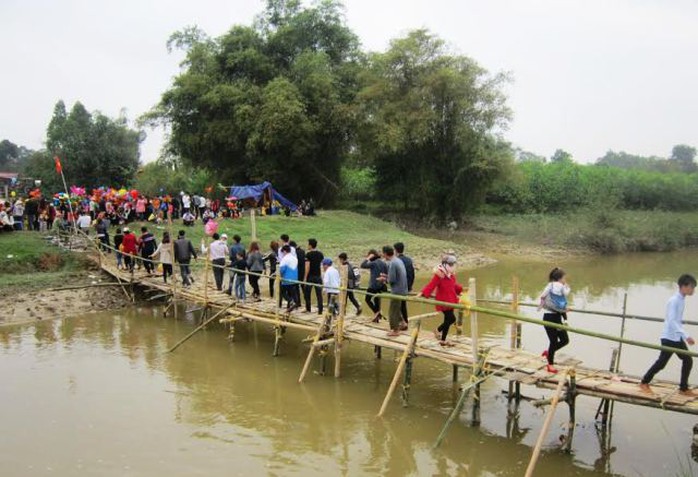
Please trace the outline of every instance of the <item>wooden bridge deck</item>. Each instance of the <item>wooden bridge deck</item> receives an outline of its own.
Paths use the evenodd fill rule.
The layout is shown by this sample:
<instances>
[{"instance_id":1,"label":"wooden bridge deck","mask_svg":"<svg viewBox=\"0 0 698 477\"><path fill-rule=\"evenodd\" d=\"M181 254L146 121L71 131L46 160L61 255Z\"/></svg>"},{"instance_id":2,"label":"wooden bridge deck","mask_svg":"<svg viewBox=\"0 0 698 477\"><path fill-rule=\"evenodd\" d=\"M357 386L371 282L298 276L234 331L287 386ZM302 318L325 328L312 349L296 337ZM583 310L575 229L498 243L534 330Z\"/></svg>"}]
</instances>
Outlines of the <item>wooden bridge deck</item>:
<instances>
[{"instance_id":1,"label":"wooden bridge deck","mask_svg":"<svg viewBox=\"0 0 698 477\"><path fill-rule=\"evenodd\" d=\"M580 361L567 358L556 365L561 372L566 367L574 367L576 374L576 389L579 394L637 405L659 408L689 414L698 414L698 397L679 395L677 383L655 380L652 385L653 394L642 393L639 388L640 377L614 374L609 371L584 367ZM512 350L498 342L479 339L480 352L487 352L486 371L497 371L500 378L542 388L555 389L558 384L558 376L545 371L546 362L542 357L520 350ZM420 331L413 355L460 367L473 368L472 342L468 336L452 336L453 347L441 347L431 332ZM401 351L405 350L410 340L410 332L404 332L396 337L388 337L386 324L375 324L365 317L355 317L348 314L344 326L344 339ZM178 283L177 294L183 299L221 309L233 306L234 299L216 290L211 276L207 294L204 288L204 279L199 277L191 288L183 289ZM223 313L235 316L244 311L246 317L254 320L256 315L263 321L276 311L275 302L269 298L265 298L260 302L249 302L244 305L236 305ZM316 313L308 313L302 308L282 316L284 321L297 324L314 333L323 318ZM171 293L171 285L165 285L161 277L149 277L144 273L137 271L134 275L134 284ZM117 270L114 264L101 263L101 267L108 274L125 282L129 282L131 278L129 273ZM267 283L265 278L259 283Z\"/></svg>"}]
</instances>

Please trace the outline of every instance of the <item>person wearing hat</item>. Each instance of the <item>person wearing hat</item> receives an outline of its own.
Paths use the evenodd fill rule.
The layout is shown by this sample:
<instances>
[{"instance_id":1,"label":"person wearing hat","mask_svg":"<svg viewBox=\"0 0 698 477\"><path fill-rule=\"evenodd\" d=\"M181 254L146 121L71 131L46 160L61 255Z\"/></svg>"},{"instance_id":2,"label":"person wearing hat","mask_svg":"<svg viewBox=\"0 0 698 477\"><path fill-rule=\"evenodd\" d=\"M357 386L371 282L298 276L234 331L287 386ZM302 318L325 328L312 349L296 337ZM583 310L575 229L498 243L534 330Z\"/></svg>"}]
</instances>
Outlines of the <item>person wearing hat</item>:
<instances>
[{"instance_id":1,"label":"person wearing hat","mask_svg":"<svg viewBox=\"0 0 698 477\"><path fill-rule=\"evenodd\" d=\"M323 291L327 296L327 306L334 315L338 310L338 305L337 298L339 293L340 281L340 276L338 270L333 265L331 258L324 258L321 263L323 271Z\"/></svg>"},{"instance_id":2,"label":"person wearing hat","mask_svg":"<svg viewBox=\"0 0 698 477\"><path fill-rule=\"evenodd\" d=\"M463 292L463 287L457 282L455 274L455 266L457 261L455 255L447 254L442 258L442 262L437 268L431 281L425 286L417 296L420 297L431 298L435 290L435 299L442 302L455 303L459 303L459 295ZM436 305L436 310L442 312L444 316L443 323L439 326L435 332L435 337L439 340L439 344L443 346L452 346L452 344L446 340L450 326L456 321L454 309L446 305Z\"/></svg>"}]
</instances>

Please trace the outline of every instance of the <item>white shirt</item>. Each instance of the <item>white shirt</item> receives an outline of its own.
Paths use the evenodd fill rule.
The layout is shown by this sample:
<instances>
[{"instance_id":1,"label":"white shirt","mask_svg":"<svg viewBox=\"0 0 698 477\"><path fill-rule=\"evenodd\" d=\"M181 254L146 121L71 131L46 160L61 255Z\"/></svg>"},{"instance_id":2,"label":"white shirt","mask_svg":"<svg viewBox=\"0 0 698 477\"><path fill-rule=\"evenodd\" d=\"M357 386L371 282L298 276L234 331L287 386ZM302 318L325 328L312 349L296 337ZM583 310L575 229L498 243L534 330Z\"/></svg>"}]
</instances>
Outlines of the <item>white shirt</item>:
<instances>
[{"instance_id":1,"label":"white shirt","mask_svg":"<svg viewBox=\"0 0 698 477\"><path fill-rule=\"evenodd\" d=\"M325 271L323 278L323 282L324 292L327 294L339 294L340 276L338 270L332 266L329 266Z\"/></svg>"},{"instance_id":2,"label":"white shirt","mask_svg":"<svg viewBox=\"0 0 698 477\"><path fill-rule=\"evenodd\" d=\"M77 221L77 225L81 228L89 228L91 224L91 217L88 215L80 215Z\"/></svg>"},{"instance_id":3,"label":"white shirt","mask_svg":"<svg viewBox=\"0 0 698 477\"><path fill-rule=\"evenodd\" d=\"M191 202L190 196L185 194L182 198L183 209L184 208L190 208Z\"/></svg>"},{"instance_id":4,"label":"white shirt","mask_svg":"<svg viewBox=\"0 0 698 477\"><path fill-rule=\"evenodd\" d=\"M210 256L211 260L222 259L226 259L228 252L228 248L226 242L222 240L217 240L212 242L210 246Z\"/></svg>"}]
</instances>

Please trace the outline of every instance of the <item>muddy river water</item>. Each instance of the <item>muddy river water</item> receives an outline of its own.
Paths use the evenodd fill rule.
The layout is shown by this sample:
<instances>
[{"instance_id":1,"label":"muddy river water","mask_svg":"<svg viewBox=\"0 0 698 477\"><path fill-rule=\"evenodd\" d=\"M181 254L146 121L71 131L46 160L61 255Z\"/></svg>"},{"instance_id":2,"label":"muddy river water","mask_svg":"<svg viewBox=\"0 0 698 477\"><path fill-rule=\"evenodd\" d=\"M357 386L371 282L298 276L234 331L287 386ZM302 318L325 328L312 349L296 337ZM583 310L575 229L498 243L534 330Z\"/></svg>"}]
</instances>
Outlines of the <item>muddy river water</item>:
<instances>
[{"instance_id":1,"label":"muddy river water","mask_svg":"<svg viewBox=\"0 0 698 477\"><path fill-rule=\"evenodd\" d=\"M308 347L300 343L305 333L289 330L279 358L271 357L273 335L269 325L238 323L235 343L228 343L224 328L210 327L169 355L166 350L193 329L199 316L182 309L178 320L162 317L162 307L151 306L0 329L0 476L83 475L126 476L255 475L427 475L522 476L546 413L524 401L513 418L507 418L506 382L492 379L483 386L481 425L471 426L468 404L439 450L431 447L457 397L448 366L419 359L415 362L409 408L403 408L396 394L384 419L375 418L395 368L394 353L384 350L382 360L374 360L371 347L354 342L346 345L341 380L312 373L301 386L296 383ZM698 475L698 465L691 456L692 428L698 417L618 404L609 434L598 433L594 420L598 399L579 397L576 432L571 454L560 451L558 443L567 419L567 406L560 406L536 470L536 476L651 476ZM698 272L698 252L597 258L547 264L508 260L472 272L459 271L460 278L477 277L479 297L509 298L512 274L519 276L524 300L538 293L552 264L568 269L575 307L620 312L627 291L629 313L662 317L665 303L675 289L674 281L683 272ZM614 344L575 335L563 354L576 357L589 366L607 367ZM639 375L656 359L656 351L623 347L622 372ZM620 319L571 313L572 325L618 335ZM662 324L628 321L626 337L657 343ZM507 343L508 323L500 318L480 316L480 333ZM533 324L523 326L523 348L537 353L547 344L543 330ZM659 377L678 381L680 363L675 357ZM685 318L698 320L698 297L688 298ZM523 386L524 396L543 398L550 392ZM523 313L535 316L535 309L522 309ZM698 383L698 375L694 370L692 384Z\"/></svg>"}]
</instances>

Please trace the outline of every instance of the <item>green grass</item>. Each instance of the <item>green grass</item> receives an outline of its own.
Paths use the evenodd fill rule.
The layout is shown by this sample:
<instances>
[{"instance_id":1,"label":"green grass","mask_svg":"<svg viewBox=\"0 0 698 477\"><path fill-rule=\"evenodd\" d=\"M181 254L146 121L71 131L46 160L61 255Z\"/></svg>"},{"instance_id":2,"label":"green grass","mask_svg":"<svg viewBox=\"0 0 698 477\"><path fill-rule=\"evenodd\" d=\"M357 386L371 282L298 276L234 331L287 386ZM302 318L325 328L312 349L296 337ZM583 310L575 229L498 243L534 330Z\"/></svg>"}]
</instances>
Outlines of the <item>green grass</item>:
<instances>
[{"instance_id":1,"label":"green grass","mask_svg":"<svg viewBox=\"0 0 698 477\"><path fill-rule=\"evenodd\" d=\"M258 216L256 220L258 238L263 251L268 250L270 241L278 240L280 235L285 233L305 248L310 237L318 240L318 249L328 256L335 257L341 252L346 252L354 263L367 255L368 250L401 241L406 244L406 254L421 258L425 262L434 262L443 250L448 249L464 252L466 247L449 241L421 237L400 229L393 224L377 218L348 211L335 210L319 212L315 217ZM249 216L237 220L225 219L220 221L219 233L228 233L230 244L234 234L240 234L245 245L249 247L251 232ZM197 248L204 233L200 221L193 227L183 227L178 219L171 228L175 237L179 230L185 230L187 236ZM166 226L155 226L150 223L149 228L160 241L163 231L167 230ZM141 224L132 224L130 228L138 234Z\"/></svg>"},{"instance_id":2,"label":"green grass","mask_svg":"<svg viewBox=\"0 0 698 477\"><path fill-rule=\"evenodd\" d=\"M472 221L473 228L477 230L507 235L521 241L546 245L586 250L597 253L619 253L643 251L668 251L698 246L698 213L654 211L601 210L588 210L566 214L494 215L483 215L475 217Z\"/></svg>"},{"instance_id":3,"label":"green grass","mask_svg":"<svg viewBox=\"0 0 698 477\"><path fill-rule=\"evenodd\" d=\"M14 232L0 234L0 286L4 292L15 289L30 290L59 285L71 280L81 271L87 267L87 262L85 257L78 254L69 252L50 244L41 234L34 232Z\"/></svg>"}]
</instances>

